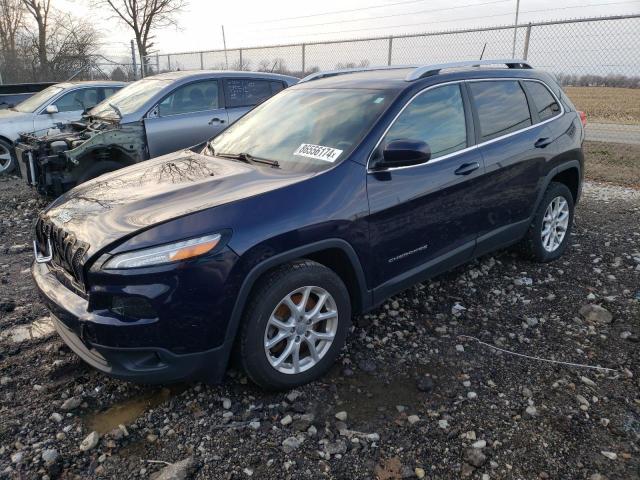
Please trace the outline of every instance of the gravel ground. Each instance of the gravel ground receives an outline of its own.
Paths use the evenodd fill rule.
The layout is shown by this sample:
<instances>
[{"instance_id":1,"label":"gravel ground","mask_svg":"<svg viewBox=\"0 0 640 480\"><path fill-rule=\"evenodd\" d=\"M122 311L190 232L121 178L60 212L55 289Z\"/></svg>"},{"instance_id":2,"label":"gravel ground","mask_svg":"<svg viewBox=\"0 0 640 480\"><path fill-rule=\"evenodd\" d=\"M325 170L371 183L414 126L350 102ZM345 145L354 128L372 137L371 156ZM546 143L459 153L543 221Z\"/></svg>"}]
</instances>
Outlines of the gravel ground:
<instances>
[{"instance_id":1,"label":"gravel ground","mask_svg":"<svg viewBox=\"0 0 640 480\"><path fill-rule=\"evenodd\" d=\"M30 278L30 227L36 211L45 205L16 179L0 177L0 478L145 478L372 479L426 478L525 479L640 479L640 224L640 191L588 183L578 211L571 248L562 260L546 265L532 264L511 251L500 251L398 295L370 314L358 317L344 353L331 373L321 381L289 393L266 393L251 385L242 374L232 371L223 386L178 385L163 389L134 385L110 379L86 366L51 331L46 310L39 301ZM529 356L605 367L612 370L577 368L499 352L487 344Z\"/></svg>"}]
</instances>

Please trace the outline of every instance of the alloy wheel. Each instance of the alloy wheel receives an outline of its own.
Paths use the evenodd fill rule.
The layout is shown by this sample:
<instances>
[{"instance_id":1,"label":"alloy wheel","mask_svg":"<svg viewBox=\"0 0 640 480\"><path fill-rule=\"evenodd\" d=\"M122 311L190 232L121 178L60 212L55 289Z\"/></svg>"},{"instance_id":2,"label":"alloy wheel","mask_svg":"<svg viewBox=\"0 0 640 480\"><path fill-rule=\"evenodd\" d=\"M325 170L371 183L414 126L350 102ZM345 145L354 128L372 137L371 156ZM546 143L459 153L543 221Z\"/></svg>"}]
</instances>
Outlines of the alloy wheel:
<instances>
[{"instance_id":1,"label":"alloy wheel","mask_svg":"<svg viewBox=\"0 0 640 480\"><path fill-rule=\"evenodd\" d=\"M561 196L556 196L549 204L546 210L543 218L541 236L543 248L548 252L553 252L559 248L563 241L568 230L570 215L569 206L565 198Z\"/></svg>"},{"instance_id":2,"label":"alloy wheel","mask_svg":"<svg viewBox=\"0 0 640 480\"><path fill-rule=\"evenodd\" d=\"M4 173L10 166L12 162L12 157L10 152L5 145L0 144L0 173Z\"/></svg>"},{"instance_id":3,"label":"alloy wheel","mask_svg":"<svg viewBox=\"0 0 640 480\"><path fill-rule=\"evenodd\" d=\"M338 314L336 302L328 291L318 286L304 286L289 293L281 300L273 311L267 323L264 335L264 350L270 365L279 372L286 374L297 374L308 370L317 365L329 350L336 336L338 324Z\"/></svg>"}]
</instances>

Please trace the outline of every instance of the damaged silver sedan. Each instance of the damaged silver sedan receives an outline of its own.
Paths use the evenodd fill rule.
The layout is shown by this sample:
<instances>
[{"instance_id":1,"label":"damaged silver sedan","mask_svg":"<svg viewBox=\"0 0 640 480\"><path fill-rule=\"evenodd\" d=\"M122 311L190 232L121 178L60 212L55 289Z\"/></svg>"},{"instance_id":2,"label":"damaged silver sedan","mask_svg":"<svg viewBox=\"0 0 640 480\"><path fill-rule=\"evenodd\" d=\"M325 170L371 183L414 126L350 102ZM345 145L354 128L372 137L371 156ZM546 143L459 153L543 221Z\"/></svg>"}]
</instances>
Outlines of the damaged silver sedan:
<instances>
[{"instance_id":1,"label":"damaged silver sedan","mask_svg":"<svg viewBox=\"0 0 640 480\"><path fill-rule=\"evenodd\" d=\"M200 71L196 72L171 72L149 77L131 84L89 111L82 121L59 124L53 128L21 135L15 148L22 177L42 194L58 195L81 183L111 171L168 153L199 144L216 135L256 105L298 81L295 77L268 73L221 71Z\"/></svg>"}]
</instances>

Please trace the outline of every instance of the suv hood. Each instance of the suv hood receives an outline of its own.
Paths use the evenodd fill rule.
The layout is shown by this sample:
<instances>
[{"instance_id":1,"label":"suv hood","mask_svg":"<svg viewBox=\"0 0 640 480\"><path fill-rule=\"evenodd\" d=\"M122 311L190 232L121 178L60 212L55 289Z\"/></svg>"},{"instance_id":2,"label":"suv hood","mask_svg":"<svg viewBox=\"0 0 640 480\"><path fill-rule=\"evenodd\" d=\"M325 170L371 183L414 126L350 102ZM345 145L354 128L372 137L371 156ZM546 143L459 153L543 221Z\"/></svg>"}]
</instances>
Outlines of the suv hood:
<instances>
[{"instance_id":1,"label":"suv hood","mask_svg":"<svg viewBox=\"0 0 640 480\"><path fill-rule=\"evenodd\" d=\"M292 173L266 167L259 167L230 160L212 157L184 150L112 172L78 186L54 201L42 215L61 228L89 244L88 256L91 256L111 243L151 226L185 215L256 195L291 184L312 176L311 173Z\"/></svg>"}]
</instances>

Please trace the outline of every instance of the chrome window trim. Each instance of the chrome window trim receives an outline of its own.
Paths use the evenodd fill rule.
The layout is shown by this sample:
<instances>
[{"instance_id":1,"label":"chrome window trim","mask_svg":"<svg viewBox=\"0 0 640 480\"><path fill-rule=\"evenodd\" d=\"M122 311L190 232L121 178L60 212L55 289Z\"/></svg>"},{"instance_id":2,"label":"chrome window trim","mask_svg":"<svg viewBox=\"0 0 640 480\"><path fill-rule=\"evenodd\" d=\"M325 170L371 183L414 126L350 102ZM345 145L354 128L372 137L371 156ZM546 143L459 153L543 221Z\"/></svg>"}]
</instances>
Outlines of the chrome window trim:
<instances>
[{"instance_id":1,"label":"chrome window trim","mask_svg":"<svg viewBox=\"0 0 640 480\"><path fill-rule=\"evenodd\" d=\"M378 140L369 155L367 161L367 174L371 173L386 172L414 168L435 163L501 140L550 122L563 115L565 112L564 106L555 93L545 81L531 78L503 77L501 78L491 78L460 80L445 82L429 86L418 92L412 97L406 103L390 123ZM486 81L532 81L540 83L547 88L560 107L560 113L548 119L506 134L465 148L442 156L424 163L414 165L398 167L393 167L377 170L373 170L368 167L370 163L373 155L390 129L404 111L417 97L430 90L444 85L471 83ZM529 109L531 115L531 106Z\"/></svg>"}]
</instances>

